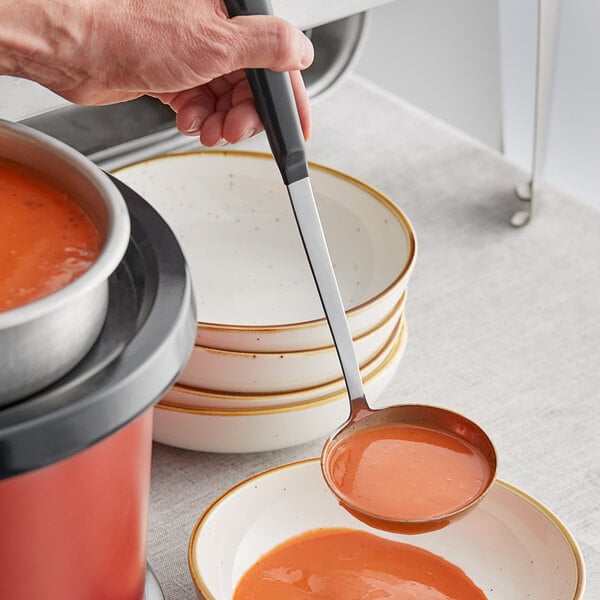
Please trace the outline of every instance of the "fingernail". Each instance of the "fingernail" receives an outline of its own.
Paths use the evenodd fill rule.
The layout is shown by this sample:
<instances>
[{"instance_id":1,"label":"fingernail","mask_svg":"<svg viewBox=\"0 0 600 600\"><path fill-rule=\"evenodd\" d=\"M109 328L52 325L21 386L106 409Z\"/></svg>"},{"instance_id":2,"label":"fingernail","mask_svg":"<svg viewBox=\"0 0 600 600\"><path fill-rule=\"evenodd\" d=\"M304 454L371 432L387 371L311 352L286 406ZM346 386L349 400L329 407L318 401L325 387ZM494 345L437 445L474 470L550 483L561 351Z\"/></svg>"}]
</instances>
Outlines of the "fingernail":
<instances>
[{"instance_id":1,"label":"fingernail","mask_svg":"<svg viewBox=\"0 0 600 600\"><path fill-rule=\"evenodd\" d=\"M220 138L214 145L216 147L220 147L225 146L229 143L224 138Z\"/></svg>"},{"instance_id":2,"label":"fingernail","mask_svg":"<svg viewBox=\"0 0 600 600\"><path fill-rule=\"evenodd\" d=\"M252 128L248 128L238 141L243 141L248 139L256 134L256 129Z\"/></svg>"},{"instance_id":3,"label":"fingernail","mask_svg":"<svg viewBox=\"0 0 600 600\"><path fill-rule=\"evenodd\" d=\"M200 130L200 126L201 124L199 119L198 118L194 118L189 125L181 132L188 135L193 135L197 134Z\"/></svg>"},{"instance_id":4,"label":"fingernail","mask_svg":"<svg viewBox=\"0 0 600 600\"><path fill-rule=\"evenodd\" d=\"M311 65L314 59L314 49L312 43L306 35L301 36L303 39L301 53L301 67L306 68Z\"/></svg>"}]
</instances>

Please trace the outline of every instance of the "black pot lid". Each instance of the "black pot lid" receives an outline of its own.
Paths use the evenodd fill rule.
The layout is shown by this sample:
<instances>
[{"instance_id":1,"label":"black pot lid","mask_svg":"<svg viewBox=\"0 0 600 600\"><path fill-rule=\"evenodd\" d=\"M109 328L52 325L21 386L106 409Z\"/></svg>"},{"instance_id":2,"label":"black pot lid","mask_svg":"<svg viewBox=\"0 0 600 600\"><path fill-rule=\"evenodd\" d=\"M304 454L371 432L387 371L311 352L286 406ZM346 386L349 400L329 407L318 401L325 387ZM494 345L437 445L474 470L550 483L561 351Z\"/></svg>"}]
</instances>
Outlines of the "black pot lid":
<instances>
[{"instance_id":1,"label":"black pot lid","mask_svg":"<svg viewBox=\"0 0 600 600\"><path fill-rule=\"evenodd\" d=\"M124 259L109 280L109 308L103 329L97 341L86 357L68 374L48 388L17 403L0 409L0 480L51 464L82 451L120 429L158 401L175 380L187 362L195 339L196 327L195 307L189 272L179 244L170 228L153 208L131 189L113 178L124 197L131 217L131 239Z\"/></svg>"}]
</instances>

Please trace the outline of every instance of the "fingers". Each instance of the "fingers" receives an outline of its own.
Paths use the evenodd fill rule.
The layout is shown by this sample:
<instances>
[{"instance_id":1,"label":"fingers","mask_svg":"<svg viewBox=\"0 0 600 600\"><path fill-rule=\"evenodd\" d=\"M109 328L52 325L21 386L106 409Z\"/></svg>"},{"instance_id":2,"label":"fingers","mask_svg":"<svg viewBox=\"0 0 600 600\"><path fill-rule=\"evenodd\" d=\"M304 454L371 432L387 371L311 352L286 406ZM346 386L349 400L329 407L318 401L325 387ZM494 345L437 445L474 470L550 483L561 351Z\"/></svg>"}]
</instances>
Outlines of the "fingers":
<instances>
[{"instance_id":1,"label":"fingers","mask_svg":"<svg viewBox=\"0 0 600 600\"><path fill-rule=\"evenodd\" d=\"M216 99L212 93L206 86L185 91L177 95L168 102L172 109L177 113L176 118L176 125L180 132L187 135L197 135L200 131L207 117L214 113L215 109Z\"/></svg>"},{"instance_id":2,"label":"fingers","mask_svg":"<svg viewBox=\"0 0 600 600\"><path fill-rule=\"evenodd\" d=\"M216 146L243 141L261 131L263 127L256 109L248 81L243 77L238 83L224 85L223 80L182 92L174 96L163 97L177 113L176 124L179 130L186 135L198 135L202 144L206 146ZM290 76L303 133L306 140L310 137L311 127L311 118L309 98L301 74L295 70ZM239 77L235 76L230 79L234 81Z\"/></svg>"},{"instance_id":3,"label":"fingers","mask_svg":"<svg viewBox=\"0 0 600 600\"><path fill-rule=\"evenodd\" d=\"M220 146L230 143L236 143L247 139L262 130L262 125L256 112L253 101L249 100L233 106L229 111L219 111L212 114L205 120L200 133L200 142L205 146Z\"/></svg>"},{"instance_id":4,"label":"fingers","mask_svg":"<svg viewBox=\"0 0 600 600\"><path fill-rule=\"evenodd\" d=\"M161 99L169 104L177 113L176 122L178 129L186 135L198 135L202 144L206 146L219 146L228 143L235 143L248 138L262 130L262 125L256 110L249 85L243 74L233 74L226 79L221 78L203 86L174 95L164 95Z\"/></svg>"},{"instance_id":5,"label":"fingers","mask_svg":"<svg viewBox=\"0 0 600 600\"><path fill-rule=\"evenodd\" d=\"M309 97L300 72L298 71L292 71L290 75L292 86L297 107L301 125L305 140L310 139L312 124Z\"/></svg>"},{"instance_id":6,"label":"fingers","mask_svg":"<svg viewBox=\"0 0 600 600\"><path fill-rule=\"evenodd\" d=\"M176 123L179 130L186 135L198 135L206 119L215 112L228 110L232 105L252 97L243 72L239 71L217 79L207 84L178 93L170 94L159 94L158 97L165 103L169 104L177 114Z\"/></svg>"},{"instance_id":7,"label":"fingers","mask_svg":"<svg viewBox=\"0 0 600 600\"><path fill-rule=\"evenodd\" d=\"M223 125L223 138L233 143L246 140L264 129L255 108L253 98L246 101L236 104L226 115Z\"/></svg>"},{"instance_id":8,"label":"fingers","mask_svg":"<svg viewBox=\"0 0 600 600\"><path fill-rule=\"evenodd\" d=\"M235 17L228 20L235 43L230 45L233 52L229 54L229 59L232 63L232 70L244 68L267 68L277 71L288 71L304 69L311 65L314 58L314 50L311 42L301 31L289 23L277 17L263 15Z\"/></svg>"}]
</instances>

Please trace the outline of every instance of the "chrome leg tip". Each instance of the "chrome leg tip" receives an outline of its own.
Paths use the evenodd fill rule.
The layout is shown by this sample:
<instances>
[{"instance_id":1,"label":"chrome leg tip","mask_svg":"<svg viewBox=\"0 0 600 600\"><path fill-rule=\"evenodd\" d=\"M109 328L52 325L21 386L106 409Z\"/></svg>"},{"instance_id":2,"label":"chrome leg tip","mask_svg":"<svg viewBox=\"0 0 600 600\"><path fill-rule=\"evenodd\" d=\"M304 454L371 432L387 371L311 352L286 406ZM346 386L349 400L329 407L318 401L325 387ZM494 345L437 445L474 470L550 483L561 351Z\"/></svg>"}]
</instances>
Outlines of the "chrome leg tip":
<instances>
[{"instance_id":1,"label":"chrome leg tip","mask_svg":"<svg viewBox=\"0 0 600 600\"><path fill-rule=\"evenodd\" d=\"M523 201L531 201L532 197L532 187L530 182L523 184L516 187L515 192L517 198Z\"/></svg>"},{"instance_id":2,"label":"chrome leg tip","mask_svg":"<svg viewBox=\"0 0 600 600\"><path fill-rule=\"evenodd\" d=\"M531 212L528 210L520 210L513 214L512 219L511 217L510 223L513 227L518 228L522 227L529 223L531 219Z\"/></svg>"}]
</instances>

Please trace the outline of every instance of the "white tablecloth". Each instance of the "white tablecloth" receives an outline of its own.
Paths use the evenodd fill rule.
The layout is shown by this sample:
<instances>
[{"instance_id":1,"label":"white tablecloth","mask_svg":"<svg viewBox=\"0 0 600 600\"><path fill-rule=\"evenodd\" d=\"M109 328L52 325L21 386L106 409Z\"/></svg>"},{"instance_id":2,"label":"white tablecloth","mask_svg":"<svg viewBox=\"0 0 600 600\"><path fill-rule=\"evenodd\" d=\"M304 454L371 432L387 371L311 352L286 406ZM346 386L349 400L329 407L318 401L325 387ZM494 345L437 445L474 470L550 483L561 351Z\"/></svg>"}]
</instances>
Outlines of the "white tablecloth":
<instances>
[{"instance_id":1,"label":"white tablecloth","mask_svg":"<svg viewBox=\"0 0 600 600\"><path fill-rule=\"evenodd\" d=\"M308 147L309 159L345 171L381 190L398 204L411 220L418 235L419 253L409 290L406 312L409 332L408 346L398 373L384 395L397 402L439 404L463 413L479 423L492 438L499 454L499 477L519 487L546 505L571 531L582 549L587 569L587 599L600 597L600 212L559 191L547 188L541 197L539 214L530 225L518 231L509 225L509 217L520 205L514 194L514 185L526 182L526 174L489 149L355 75L334 94L314 107L314 134ZM304 446L276 452L247 455L215 455L196 453L154 444L148 556L168 600L190 600L195 597L187 566L187 545L194 524L208 504L238 481L274 465L319 455L323 439Z\"/></svg>"}]
</instances>

